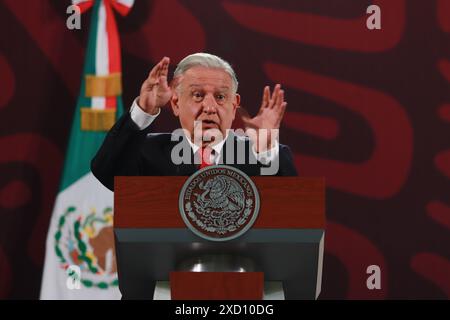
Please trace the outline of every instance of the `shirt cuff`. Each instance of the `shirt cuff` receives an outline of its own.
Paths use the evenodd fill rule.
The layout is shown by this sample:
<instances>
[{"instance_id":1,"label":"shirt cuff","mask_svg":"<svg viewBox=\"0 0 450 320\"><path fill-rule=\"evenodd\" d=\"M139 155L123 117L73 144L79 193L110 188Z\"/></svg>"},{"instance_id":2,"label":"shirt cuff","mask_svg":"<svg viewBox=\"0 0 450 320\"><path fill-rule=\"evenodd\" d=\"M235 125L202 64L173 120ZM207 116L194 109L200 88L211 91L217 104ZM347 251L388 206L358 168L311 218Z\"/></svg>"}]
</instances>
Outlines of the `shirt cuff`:
<instances>
[{"instance_id":1,"label":"shirt cuff","mask_svg":"<svg viewBox=\"0 0 450 320\"><path fill-rule=\"evenodd\" d=\"M278 156L279 152L279 142L275 140L275 146L272 148L263 152L257 153L254 144L251 149L256 159L256 160L264 165L268 165L269 164Z\"/></svg>"},{"instance_id":2,"label":"shirt cuff","mask_svg":"<svg viewBox=\"0 0 450 320\"><path fill-rule=\"evenodd\" d=\"M130 109L130 114L131 118L135 124L139 127L140 131L148 127L157 117L160 114L161 110L160 108L155 116L147 113L140 108L137 103L137 97L133 102L133 103Z\"/></svg>"}]
</instances>

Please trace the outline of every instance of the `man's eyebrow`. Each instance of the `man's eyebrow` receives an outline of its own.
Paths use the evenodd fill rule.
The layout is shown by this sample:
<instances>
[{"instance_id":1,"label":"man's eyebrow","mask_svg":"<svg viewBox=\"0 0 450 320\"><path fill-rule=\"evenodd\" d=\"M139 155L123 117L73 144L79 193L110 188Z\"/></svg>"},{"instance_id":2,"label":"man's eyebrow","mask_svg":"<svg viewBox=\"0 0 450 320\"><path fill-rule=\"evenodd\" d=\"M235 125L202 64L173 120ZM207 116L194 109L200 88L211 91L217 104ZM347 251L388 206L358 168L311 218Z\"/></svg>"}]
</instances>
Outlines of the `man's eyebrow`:
<instances>
[{"instance_id":1,"label":"man's eyebrow","mask_svg":"<svg viewBox=\"0 0 450 320\"><path fill-rule=\"evenodd\" d=\"M189 85L189 87L201 87L204 85L198 84L193 84ZM221 86L217 88L222 89L228 90L229 89L230 89L228 86Z\"/></svg>"}]
</instances>

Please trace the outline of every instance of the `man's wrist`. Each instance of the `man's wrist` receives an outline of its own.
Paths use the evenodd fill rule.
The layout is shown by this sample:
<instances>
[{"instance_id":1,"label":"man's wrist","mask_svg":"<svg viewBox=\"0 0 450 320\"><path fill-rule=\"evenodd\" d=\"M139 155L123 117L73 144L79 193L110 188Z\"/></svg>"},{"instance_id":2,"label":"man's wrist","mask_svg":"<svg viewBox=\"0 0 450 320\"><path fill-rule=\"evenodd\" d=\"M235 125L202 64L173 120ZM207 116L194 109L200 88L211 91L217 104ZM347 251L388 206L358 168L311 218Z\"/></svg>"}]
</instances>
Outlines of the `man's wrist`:
<instances>
[{"instance_id":1,"label":"man's wrist","mask_svg":"<svg viewBox=\"0 0 450 320\"><path fill-rule=\"evenodd\" d=\"M160 109L158 109L156 114L150 114L146 112L140 107L138 103L138 99L136 98L133 103L132 107L130 109L130 114L131 118L135 124L139 127L140 131L148 127L160 113Z\"/></svg>"},{"instance_id":2,"label":"man's wrist","mask_svg":"<svg viewBox=\"0 0 450 320\"><path fill-rule=\"evenodd\" d=\"M268 150L272 150L274 147L278 146L278 141L279 133L278 129L260 129L257 133L255 147L255 151L258 153L267 152Z\"/></svg>"},{"instance_id":3,"label":"man's wrist","mask_svg":"<svg viewBox=\"0 0 450 320\"><path fill-rule=\"evenodd\" d=\"M156 107L144 108L143 106L144 104L141 100L139 96L136 100L137 103L136 103L141 110L150 115L154 116L160 113L160 108L155 106Z\"/></svg>"},{"instance_id":4,"label":"man's wrist","mask_svg":"<svg viewBox=\"0 0 450 320\"><path fill-rule=\"evenodd\" d=\"M257 152L256 147L253 143L252 150L253 154L257 160L258 161L265 165L269 164L271 162L278 156L279 152L279 144L278 140L275 140L274 145L270 148L266 150Z\"/></svg>"},{"instance_id":5,"label":"man's wrist","mask_svg":"<svg viewBox=\"0 0 450 320\"><path fill-rule=\"evenodd\" d=\"M257 142L254 146L254 149L256 153L260 153L267 152L269 150L273 149L276 145L277 144L270 141L265 144L261 145L258 143Z\"/></svg>"}]
</instances>

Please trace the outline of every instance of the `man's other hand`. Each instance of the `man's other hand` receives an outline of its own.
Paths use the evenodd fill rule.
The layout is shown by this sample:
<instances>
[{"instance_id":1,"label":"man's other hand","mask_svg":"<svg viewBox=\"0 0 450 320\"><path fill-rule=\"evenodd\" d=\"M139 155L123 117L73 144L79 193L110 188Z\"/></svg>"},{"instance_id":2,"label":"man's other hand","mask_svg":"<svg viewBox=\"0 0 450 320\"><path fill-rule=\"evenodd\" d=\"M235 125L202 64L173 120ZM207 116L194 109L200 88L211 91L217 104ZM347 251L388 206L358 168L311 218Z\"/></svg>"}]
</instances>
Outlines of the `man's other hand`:
<instances>
[{"instance_id":1,"label":"man's other hand","mask_svg":"<svg viewBox=\"0 0 450 320\"><path fill-rule=\"evenodd\" d=\"M172 90L168 84L168 73L170 58L164 57L150 72L148 78L144 82L141 87L140 95L138 100L138 104L141 109L147 113L153 115L157 114L159 112L159 108L164 107L169 101L172 95Z\"/></svg>"},{"instance_id":2,"label":"man's other hand","mask_svg":"<svg viewBox=\"0 0 450 320\"><path fill-rule=\"evenodd\" d=\"M278 132L287 104L284 99L284 90L282 90L280 84L276 84L273 92L271 95L269 86L266 86L263 91L262 102L258 113L255 117L251 118L247 112L242 108L237 108L245 127L247 134L254 144L257 152L263 152L274 147L278 138ZM261 129L266 129L262 133Z\"/></svg>"}]
</instances>

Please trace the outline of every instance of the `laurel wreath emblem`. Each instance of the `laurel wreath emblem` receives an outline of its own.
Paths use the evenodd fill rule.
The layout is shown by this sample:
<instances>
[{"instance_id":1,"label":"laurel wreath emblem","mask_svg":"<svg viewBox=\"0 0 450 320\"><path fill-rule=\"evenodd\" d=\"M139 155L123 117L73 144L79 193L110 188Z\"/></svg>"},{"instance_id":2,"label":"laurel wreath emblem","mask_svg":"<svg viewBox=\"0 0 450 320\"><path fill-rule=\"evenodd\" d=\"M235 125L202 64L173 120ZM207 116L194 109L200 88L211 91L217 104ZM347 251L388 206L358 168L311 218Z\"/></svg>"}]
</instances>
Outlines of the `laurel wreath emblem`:
<instances>
[{"instance_id":1,"label":"laurel wreath emblem","mask_svg":"<svg viewBox=\"0 0 450 320\"><path fill-rule=\"evenodd\" d=\"M93 274L98 274L99 272L98 268L96 267L92 258L92 253L88 252L88 246L83 240L80 228L81 228L81 217L78 217L72 225L73 234L76 241L78 254L78 260L84 262L88 270ZM70 219L69 219L76 211L76 206L69 206L61 216L59 219L57 229L54 236L55 242L55 253L59 260L62 266L66 271L69 266L69 262L63 253L61 246L61 240L63 233L63 228ZM118 279L116 278L110 282L102 281L97 282L87 279L81 279L81 282L86 288L95 287L102 289L107 289L110 287L118 287ZM108 207L104 209L103 214L107 214L112 213L112 207Z\"/></svg>"}]
</instances>

